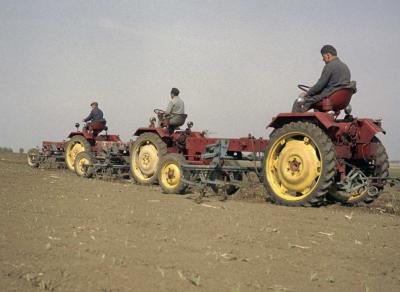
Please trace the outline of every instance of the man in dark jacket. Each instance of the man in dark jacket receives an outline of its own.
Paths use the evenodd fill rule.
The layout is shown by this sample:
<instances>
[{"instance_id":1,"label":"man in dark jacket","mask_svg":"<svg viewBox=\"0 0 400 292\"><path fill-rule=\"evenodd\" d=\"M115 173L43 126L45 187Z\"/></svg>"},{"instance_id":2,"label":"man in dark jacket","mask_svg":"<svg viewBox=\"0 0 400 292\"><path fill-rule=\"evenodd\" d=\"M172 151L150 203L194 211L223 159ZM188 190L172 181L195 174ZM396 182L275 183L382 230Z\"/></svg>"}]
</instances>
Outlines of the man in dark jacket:
<instances>
[{"instance_id":1,"label":"man in dark jacket","mask_svg":"<svg viewBox=\"0 0 400 292\"><path fill-rule=\"evenodd\" d=\"M89 129L89 127L92 122L99 121L105 121L103 118L103 112L98 108L98 104L97 102L93 102L89 105L93 108L92 109L90 113L87 117L82 120L83 122L87 122L86 127L85 125L84 130L87 129Z\"/></svg>"},{"instance_id":2,"label":"man in dark jacket","mask_svg":"<svg viewBox=\"0 0 400 292\"><path fill-rule=\"evenodd\" d=\"M330 45L324 45L321 50L321 54L326 65L324 67L321 76L316 84L310 88L307 92L303 92L298 96L304 98L304 100L297 98L293 105L292 112L307 112L313 105L331 94L335 91L341 88L345 88L350 86L350 71L347 65L338 58L336 49Z\"/></svg>"}]
</instances>

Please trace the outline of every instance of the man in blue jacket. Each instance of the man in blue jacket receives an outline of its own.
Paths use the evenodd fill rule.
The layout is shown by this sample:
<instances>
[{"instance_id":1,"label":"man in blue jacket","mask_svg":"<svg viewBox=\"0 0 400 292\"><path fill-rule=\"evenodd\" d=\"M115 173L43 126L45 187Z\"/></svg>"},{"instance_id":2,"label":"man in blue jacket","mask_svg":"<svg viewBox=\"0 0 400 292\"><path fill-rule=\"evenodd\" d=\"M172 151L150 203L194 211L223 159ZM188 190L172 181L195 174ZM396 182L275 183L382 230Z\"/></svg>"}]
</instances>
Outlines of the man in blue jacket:
<instances>
[{"instance_id":1,"label":"man in blue jacket","mask_svg":"<svg viewBox=\"0 0 400 292\"><path fill-rule=\"evenodd\" d=\"M349 87L351 75L348 66L338 58L336 49L330 45L326 45L321 48L321 54L325 63L321 76L316 84L310 88L307 92L303 92L298 96L304 98L304 101L296 100L293 105L292 112L307 112L313 105L334 92L339 89Z\"/></svg>"},{"instance_id":2,"label":"man in blue jacket","mask_svg":"<svg viewBox=\"0 0 400 292\"><path fill-rule=\"evenodd\" d=\"M90 105L92 109L89 115L85 118L82 121L87 123L83 130L88 129L89 129L89 127L92 122L99 121L104 121L103 117L103 113L98 107L98 103L96 102L92 102Z\"/></svg>"}]
</instances>

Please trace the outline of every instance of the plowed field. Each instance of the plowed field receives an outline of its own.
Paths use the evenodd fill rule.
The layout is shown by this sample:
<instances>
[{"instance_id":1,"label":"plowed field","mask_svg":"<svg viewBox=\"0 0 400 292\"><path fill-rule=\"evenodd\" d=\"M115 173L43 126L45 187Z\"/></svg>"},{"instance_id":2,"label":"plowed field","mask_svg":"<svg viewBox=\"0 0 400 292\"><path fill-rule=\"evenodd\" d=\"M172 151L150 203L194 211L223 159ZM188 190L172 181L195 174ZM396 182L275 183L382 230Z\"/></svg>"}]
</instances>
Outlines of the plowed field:
<instances>
[{"instance_id":1,"label":"plowed field","mask_svg":"<svg viewBox=\"0 0 400 292\"><path fill-rule=\"evenodd\" d=\"M22 155L0 154L0 291L226 291L400 291L400 189L391 188L369 207L350 208L335 204L318 208L292 208L276 206L262 200L261 187L256 190L244 190L225 202L220 202L216 196L210 196L201 204L195 203L196 191L182 196L162 194L159 187L142 187L127 181L107 181L96 179L83 179L65 170L33 169L28 167Z\"/></svg>"}]
</instances>

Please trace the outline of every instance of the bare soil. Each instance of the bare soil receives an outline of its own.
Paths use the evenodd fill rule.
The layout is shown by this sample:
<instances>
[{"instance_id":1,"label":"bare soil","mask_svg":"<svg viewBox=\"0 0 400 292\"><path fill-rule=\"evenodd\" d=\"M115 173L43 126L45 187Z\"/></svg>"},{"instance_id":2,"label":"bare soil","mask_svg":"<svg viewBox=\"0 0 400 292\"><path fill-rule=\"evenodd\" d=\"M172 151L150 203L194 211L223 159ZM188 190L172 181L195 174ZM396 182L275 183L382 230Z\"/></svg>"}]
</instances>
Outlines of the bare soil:
<instances>
[{"instance_id":1,"label":"bare soil","mask_svg":"<svg viewBox=\"0 0 400 292\"><path fill-rule=\"evenodd\" d=\"M210 196L201 204L195 204L196 191L183 196L162 194L159 187L142 187L127 181L112 182L96 179L83 179L65 170L33 169L28 167L23 156L16 154L0 154L0 291L251 291L400 291L400 242L399 189L390 189L369 207L345 207L337 204L316 208L296 208L280 207L264 201L262 187L243 190L227 201L221 203L216 196Z\"/></svg>"}]
</instances>

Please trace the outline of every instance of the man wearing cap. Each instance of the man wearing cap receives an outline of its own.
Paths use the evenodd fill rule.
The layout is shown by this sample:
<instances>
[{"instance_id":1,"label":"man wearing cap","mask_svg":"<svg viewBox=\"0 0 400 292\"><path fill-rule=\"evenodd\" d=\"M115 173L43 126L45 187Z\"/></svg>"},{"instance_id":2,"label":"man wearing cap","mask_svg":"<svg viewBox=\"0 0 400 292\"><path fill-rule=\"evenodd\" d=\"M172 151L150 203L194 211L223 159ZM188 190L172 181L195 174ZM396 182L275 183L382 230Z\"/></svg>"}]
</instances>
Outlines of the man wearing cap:
<instances>
[{"instance_id":1,"label":"man wearing cap","mask_svg":"<svg viewBox=\"0 0 400 292\"><path fill-rule=\"evenodd\" d=\"M186 117L183 100L178 96L180 92L178 88L172 88L170 94L171 99L168 104L167 108L164 114L164 118L168 119L169 123L169 131L173 133L174 129L184 124Z\"/></svg>"},{"instance_id":2,"label":"man wearing cap","mask_svg":"<svg viewBox=\"0 0 400 292\"><path fill-rule=\"evenodd\" d=\"M341 88L345 88L350 86L350 71L347 65L338 58L336 49L331 45L324 45L321 49L321 53L323 60L325 63L321 76L316 84L310 88L307 92L303 92L298 96L304 98L304 100L297 98L293 105L292 112L305 112L309 110L311 106Z\"/></svg>"},{"instance_id":3,"label":"man wearing cap","mask_svg":"<svg viewBox=\"0 0 400 292\"><path fill-rule=\"evenodd\" d=\"M90 105L92 109L90 113L87 117L82 120L83 122L87 122L86 127L85 125L84 129L88 129L91 123L97 121L103 121L103 113L98 107L98 103L96 102L92 102Z\"/></svg>"}]
</instances>

